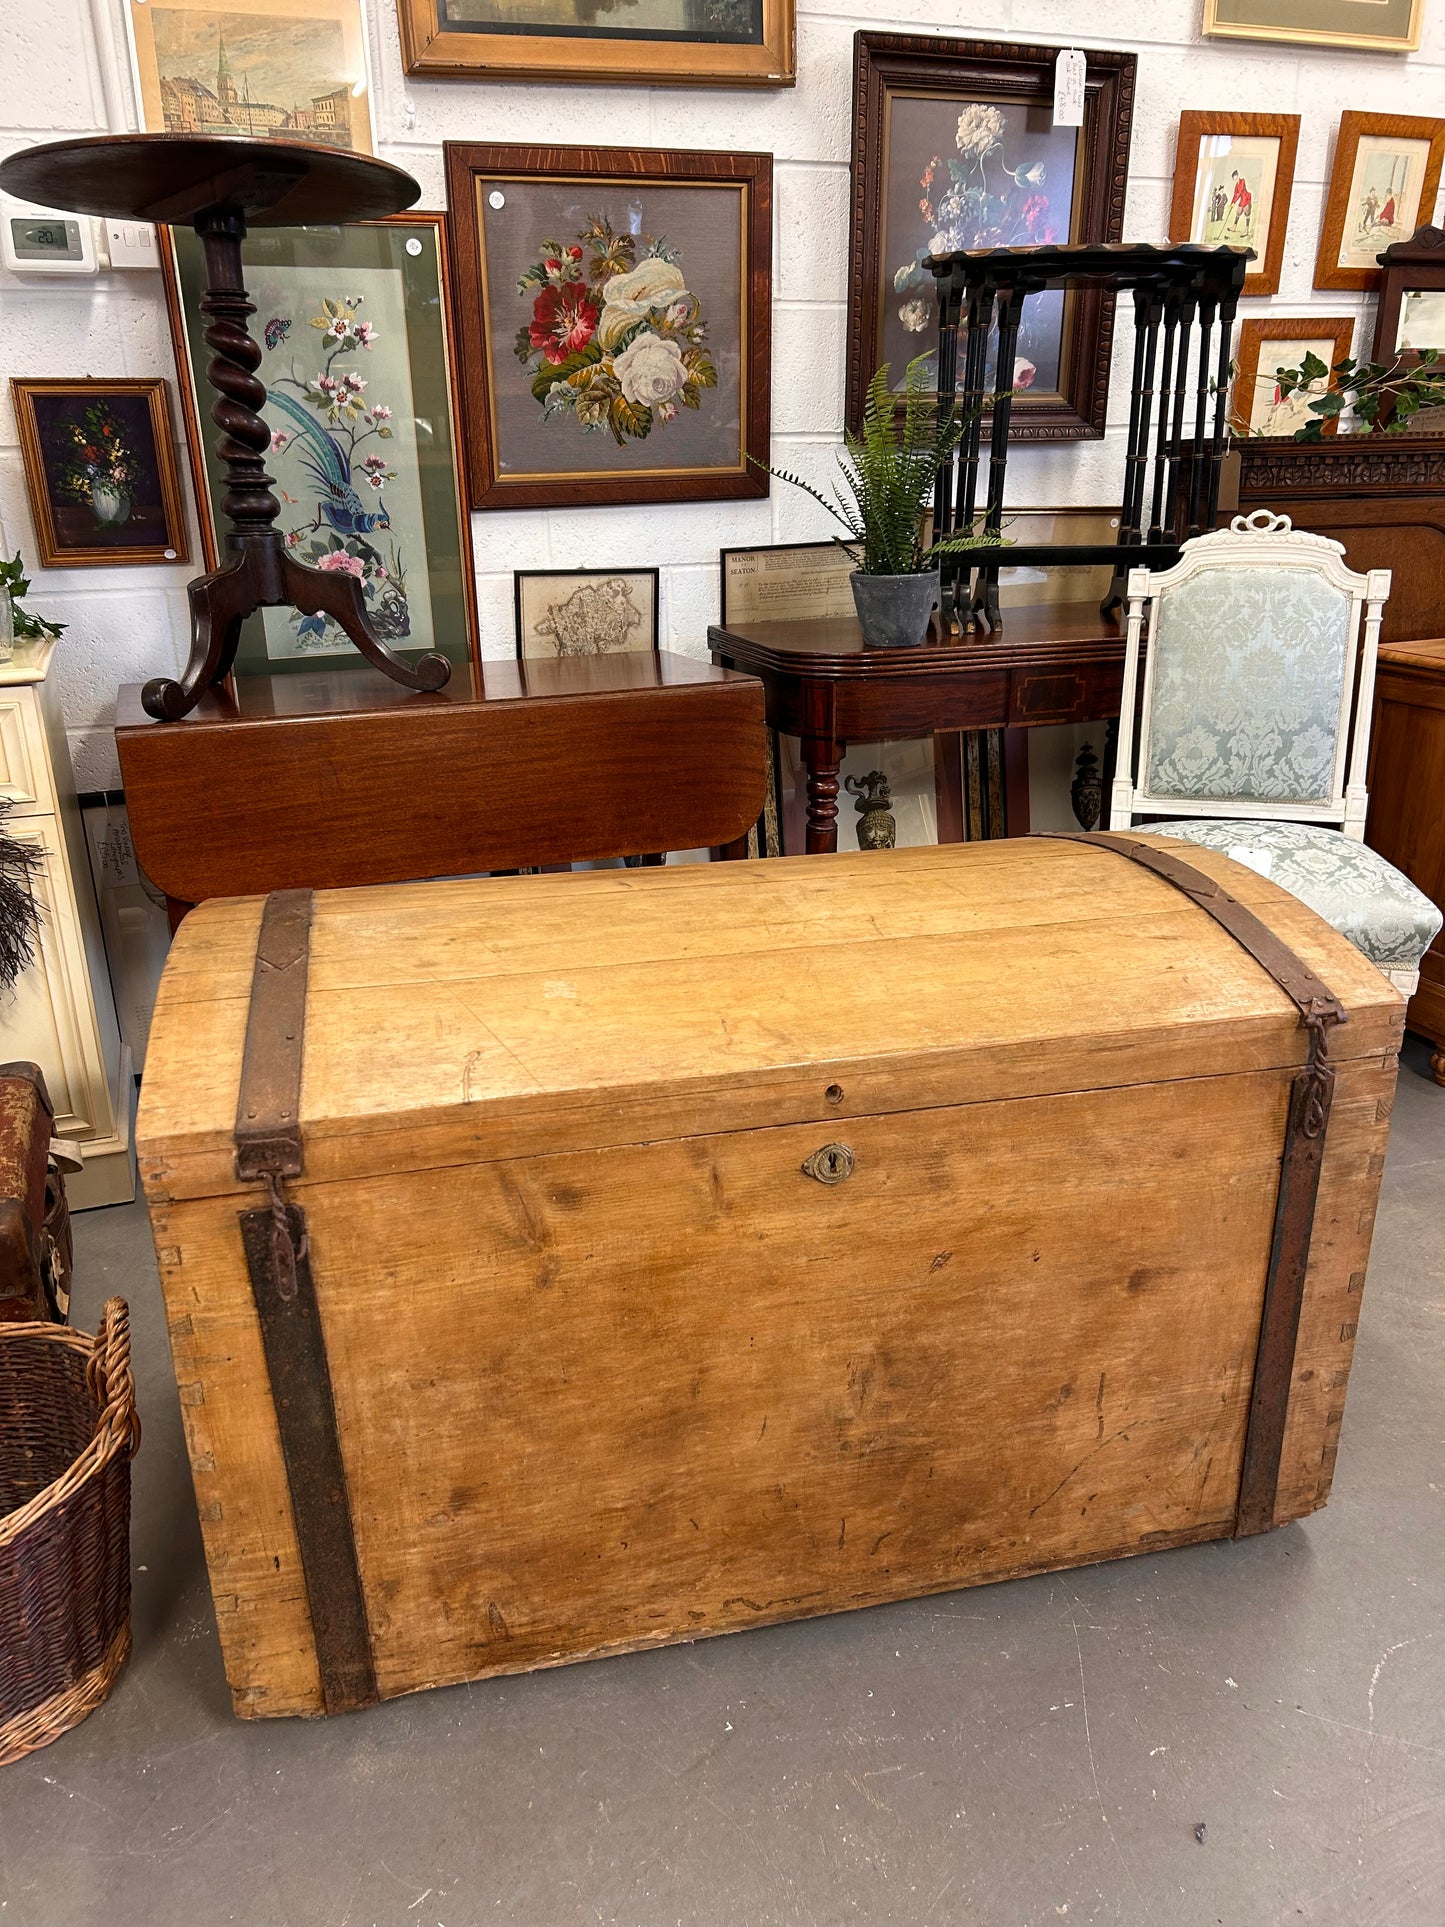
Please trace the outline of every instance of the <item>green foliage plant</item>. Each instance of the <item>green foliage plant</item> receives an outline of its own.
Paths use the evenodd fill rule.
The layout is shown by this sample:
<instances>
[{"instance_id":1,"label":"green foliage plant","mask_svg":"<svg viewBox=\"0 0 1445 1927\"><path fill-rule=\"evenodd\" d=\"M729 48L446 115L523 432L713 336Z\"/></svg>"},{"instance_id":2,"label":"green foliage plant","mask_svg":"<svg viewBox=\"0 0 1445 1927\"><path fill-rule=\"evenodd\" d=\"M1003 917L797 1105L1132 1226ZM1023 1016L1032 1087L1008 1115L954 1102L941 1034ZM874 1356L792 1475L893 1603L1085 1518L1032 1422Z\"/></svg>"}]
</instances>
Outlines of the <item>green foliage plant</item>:
<instances>
[{"instance_id":1,"label":"green foliage plant","mask_svg":"<svg viewBox=\"0 0 1445 1927\"><path fill-rule=\"evenodd\" d=\"M1336 421L1348 406L1365 433L1399 434L1408 430L1411 418L1423 408L1445 406L1445 368L1436 349L1421 349L1408 360L1400 356L1389 366L1345 357L1331 369L1320 357L1308 352L1297 369L1278 369L1275 378L1284 399L1333 374L1333 383L1308 403L1313 419L1295 432L1294 441L1319 442L1328 423Z\"/></svg>"},{"instance_id":2,"label":"green foliage plant","mask_svg":"<svg viewBox=\"0 0 1445 1927\"><path fill-rule=\"evenodd\" d=\"M22 608L19 599L29 592L30 584L25 572L19 552L9 561L0 556L0 591L8 591L12 606L15 641L39 640L49 637L57 637L63 633L65 625L52 622Z\"/></svg>"},{"instance_id":3,"label":"green foliage plant","mask_svg":"<svg viewBox=\"0 0 1445 1927\"><path fill-rule=\"evenodd\" d=\"M888 364L879 367L868 384L861 433L844 435L844 452L837 458L842 478L831 499L794 472L768 468L769 474L809 493L848 533L832 538L855 558L864 576L896 576L928 573L939 556L999 544L1003 538L982 534L969 525L925 547L923 536L924 519L939 469L952 459L968 421L955 404L939 407L927 354L908 362L901 403L890 387Z\"/></svg>"}]
</instances>

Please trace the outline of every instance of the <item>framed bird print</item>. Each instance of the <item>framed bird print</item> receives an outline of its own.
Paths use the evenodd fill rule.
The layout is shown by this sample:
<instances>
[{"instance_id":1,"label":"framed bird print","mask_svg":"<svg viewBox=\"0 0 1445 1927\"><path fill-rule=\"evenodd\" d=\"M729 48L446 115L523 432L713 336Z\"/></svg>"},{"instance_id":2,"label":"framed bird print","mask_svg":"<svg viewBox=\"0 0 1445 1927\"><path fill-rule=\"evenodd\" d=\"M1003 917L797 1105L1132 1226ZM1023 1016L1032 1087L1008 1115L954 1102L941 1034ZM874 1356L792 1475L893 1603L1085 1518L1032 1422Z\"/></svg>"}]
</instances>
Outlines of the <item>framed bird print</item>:
<instances>
[{"instance_id":1,"label":"framed bird print","mask_svg":"<svg viewBox=\"0 0 1445 1927\"><path fill-rule=\"evenodd\" d=\"M272 432L268 463L286 542L310 567L348 572L359 580L371 625L405 660L434 649L460 664L478 656L469 520L461 491L454 377L448 330L450 301L442 215L410 214L337 228L255 228L244 242L243 259L267 396L264 417ZM222 559L216 530L225 477L215 449L219 438L199 379L207 358L199 300L204 283L200 242L190 229L170 229L162 256L206 562L212 568ZM280 608L255 612L242 629L237 674L361 667L364 661L329 617Z\"/></svg>"}]
</instances>

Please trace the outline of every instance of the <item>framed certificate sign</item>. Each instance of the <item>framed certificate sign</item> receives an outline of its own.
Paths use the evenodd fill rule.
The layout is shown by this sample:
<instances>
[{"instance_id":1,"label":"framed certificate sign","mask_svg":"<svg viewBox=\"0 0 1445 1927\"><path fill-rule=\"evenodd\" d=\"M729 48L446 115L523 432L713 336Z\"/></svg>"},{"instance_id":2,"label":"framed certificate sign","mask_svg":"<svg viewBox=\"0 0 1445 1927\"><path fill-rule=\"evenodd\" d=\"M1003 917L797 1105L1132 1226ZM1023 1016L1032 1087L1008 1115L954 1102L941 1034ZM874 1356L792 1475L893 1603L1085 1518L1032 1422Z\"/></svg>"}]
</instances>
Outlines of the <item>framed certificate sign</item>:
<instances>
[{"instance_id":1,"label":"framed certificate sign","mask_svg":"<svg viewBox=\"0 0 1445 1927\"><path fill-rule=\"evenodd\" d=\"M762 496L768 494L772 160L770 155L446 144L448 201L456 261L461 372L465 386L472 505L479 508L540 507Z\"/></svg>"}]
</instances>

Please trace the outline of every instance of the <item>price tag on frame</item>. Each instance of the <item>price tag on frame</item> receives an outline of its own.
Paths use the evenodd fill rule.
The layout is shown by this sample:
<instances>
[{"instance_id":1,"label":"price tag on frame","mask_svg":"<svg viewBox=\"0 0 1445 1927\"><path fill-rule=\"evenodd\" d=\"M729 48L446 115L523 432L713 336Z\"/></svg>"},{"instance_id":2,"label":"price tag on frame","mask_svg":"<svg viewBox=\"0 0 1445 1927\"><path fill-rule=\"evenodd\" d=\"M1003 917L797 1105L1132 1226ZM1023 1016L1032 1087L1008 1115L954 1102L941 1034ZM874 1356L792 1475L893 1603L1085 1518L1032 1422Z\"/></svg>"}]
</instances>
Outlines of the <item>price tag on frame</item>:
<instances>
[{"instance_id":1,"label":"price tag on frame","mask_svg":"<svg viewBox=\"0 0 1445 1927\"><path fill-rule=\"evenodd\" d=\"M1053 122L1055 126L1077 126L1083 126L1086 70L1086 57L1079 49L1062 49L1057 57L1053 109Z\"/></svg>"}]
</instances>

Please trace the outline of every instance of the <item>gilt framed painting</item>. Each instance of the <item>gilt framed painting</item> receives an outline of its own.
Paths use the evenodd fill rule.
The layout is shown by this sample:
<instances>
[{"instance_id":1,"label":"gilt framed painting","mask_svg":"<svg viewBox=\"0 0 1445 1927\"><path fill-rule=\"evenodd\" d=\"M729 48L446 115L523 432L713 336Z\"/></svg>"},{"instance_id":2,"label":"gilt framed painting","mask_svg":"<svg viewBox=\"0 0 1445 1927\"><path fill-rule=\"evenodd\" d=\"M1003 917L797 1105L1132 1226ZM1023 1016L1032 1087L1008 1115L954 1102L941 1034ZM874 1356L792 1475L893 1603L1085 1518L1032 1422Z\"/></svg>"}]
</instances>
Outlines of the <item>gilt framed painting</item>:
<instances>
[{"instance_id":1,"label":"gilt framed painting","mask_svg":"<svg viewBox=\"0 0 1445 1927\"><path fill-rule=\"evenodd\" d=\"M1337 137L1314 278L1315 288L1338 290L1373 290L1380 286L1379 256L1384 249L1406 239L1433 215L1445 152L1445 119L1352 112L1343 112Z\"/></svg>"},{"instance_id":2,"label":"gilt framed painting","mask_svg":"<svg viewBox=\"0 0 1445 1927\"><path fill-rule=\"evenodd\" d=\"M737 498L766 495L770 407L771 155L445 144L473 507L500 508Z\"/></svg>"},{"instance_id":3,"label":"gilt framed painting","mask_svg":"<svg viewBox=\"0 0 1445 1927\"><path fill-rule=\"evenodd\" d=\"M1282 42L1316 46L1405 53L1419 48L1424 0L1205 0L1202 27L1207 36Z\"/></svg>"},{"instance_id":4,"label":"gilt framed painting","mask_svg":"<svg viewBox=\"0 0 1445 1927\"><path fill-rule=\"evenodd\" d=\"M186 562L189 554L166 382L159 379L10 379L40 566L57 568Z\"/></svg>"},{"instance_id":5,"label":"gilt framed painting","mask_svg":"<svg viewBox=\"0 0 1445 1927\"><path fill-rule=\"evenodd\" d=\"M421 76L651 84L782 87L795 84L795 0L442 0L396 0L406 71Z\"/></svg>"},{"instance_id":6,"label":"gilt framed painting","mask_svg":"<svg viewBox=\"0 0 1445 1927\"><path fill-rule=\"evenodd\" d=\"M847 416L851 426L860 422L869 377L884 362L900 391L908 361L937 347L938 310L928 256L975 247L1121 240L1136 68L1135 54L1092 49L1086 53L1083 126L1054 127L1052 109L1057 48L862 32L855 35ZM1013 440L1094 438L1104 433L1113 331L1113 299L1095 287L1035 293L1024 302L1016 356L1010 433Z\"/></svg>"},{"instance_id":7,"label":"gilt framed painting","mask_svg":"<svg viewBox=\"0 0 1445 1927\"><path fill-rule=\"evenodd\" d=\"M1278 293L1300 122L1298 115L1206 113L1189 111L1180 116L1169 231L1170 241L1251 248L1257 257L1248 269L1242 293L1248 298Z\"/></svg>"},{"instance_id":8,"label":"gilt framed painting","mask_svg":"<svg viewBox=\"0 0 1445 1927\"><path fill-rule=\"evenodd\" d=\"M254 136L320 144L366 153L372 152L367 45L360 0L127 0L125 11L143 131L200 135Z\"/></svg>"},{"instance_id":9,"label":"gilt framed painting","mask_svg":"<svg viewBox=\"0 0 1445 1927\"><path fill-rule=\"evenodd\" d=\"M267 400L262 415L273 433L267 460L286 544L308 565L357 577L373 629L405 661L432 649L461 664L478 656L470 527L462 496L443 216L410 213L342 227L254 228L243 243L243 263ZM199 304L204 284L201 244L191 229L163 230L162 260L207 565L220 561L225 483L203 372L208 355ZM364 660L331 618L283 607L255 611L244 624L235 666L239 675L364 667Z\"/></svg>"},{"instance_id":10,"label":"gilt framed painting","mask_svg":"<svg viewBox=\"0 0 1445 1927\"><path fill-rule=\"evenodd\" d=\"M1309 316L1305 317L1250 319L1241 324L1231 411L1232 425L1236 433L1254 436L1289 437L1318 418L1309 405L1335 383L1334 369L1349 354L1354 324L1352 317ZM1278 379L1281 369L1300 369L1312 354L1327 372L1285 395ZM1323 419L1322 434L1335 434L1339 423L1336 416Z\"/></svg>"}]
</instances>

